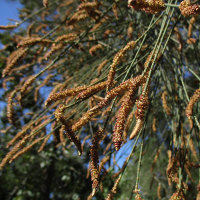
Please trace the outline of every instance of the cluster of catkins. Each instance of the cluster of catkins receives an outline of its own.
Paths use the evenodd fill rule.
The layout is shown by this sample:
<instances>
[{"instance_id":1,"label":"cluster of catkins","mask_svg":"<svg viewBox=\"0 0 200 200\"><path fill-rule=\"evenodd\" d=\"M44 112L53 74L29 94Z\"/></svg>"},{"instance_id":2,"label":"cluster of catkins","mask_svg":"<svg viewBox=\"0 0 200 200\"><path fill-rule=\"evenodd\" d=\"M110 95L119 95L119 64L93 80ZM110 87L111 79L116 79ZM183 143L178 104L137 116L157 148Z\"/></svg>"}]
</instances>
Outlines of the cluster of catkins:
<instances>
[{"instance_id":1,"label":"cluster of catkins","mask_svg":"<svg viewBox=\"0 0 200 200\"><path fill-rule=\"evenodd\" d=\"M117 64L121 62L119 61L124 57L126 52L131 49L135 46L135 42L131 41L114 56L113 62L111 65L110 72L106 81L86 86L87 85L80 86L55 93L51 94L47 99L45 105L48 106L54 102L59 100L63 100L69 96L76 97L77 100L84 100L91 97L100 91L107 89L106 94L104 98L99 98L99 102L92 107L77 120L72 122L68 123L66 118L64 116L66 106L62 105L59 106L54 113L56 119L64 125L66 133L70 140L74 142L77 147L79 152L81 153L80 141L74 133L90 121L96 116L102 113L102 109L107 106L116 97L123 95L122 98L121 105L117 113L112 138L115 148L118 152L122 143L124 142L123 133L126 127L126 123L128 123L129 114L136 102L137 108L135 112L136 124L130 137L131 140L136 136L141 129L145 118L145 112L147 108L149 103L148 98L148 86L145 92L144 88L149 71L147 69L146 74L137 76L129 79L123 82L117 86L115 86L114 77ZM98 163L98 148L99 144L105 132L100 127L98 132L93 136L91 150L90 149L91 159L90 166L91 172L91 176L93 191L93 196L99 184L99 175L100 173ZM142 86L142 94L137 98L137 92L140 86ZM148 60L149 62L149 55Z\"/></svg>"},{"instance_id":2,"label":"cluster of catkins","mask_svg":"<svg viewBox=\"0 0 200 200\"><path fill-rule=\"evenodd\" d=\"M128 6L136 10L140 10L148 13L155 14L156 14L164 10L165 10L166 7L164 2L161 0L128 0ZM200 13L200 6L196 4L191 4L189 0L183 0L180 4L179 8L180 10L182 15L186 17L194 15L199 15Z\"/></svg>"}]
</instances>

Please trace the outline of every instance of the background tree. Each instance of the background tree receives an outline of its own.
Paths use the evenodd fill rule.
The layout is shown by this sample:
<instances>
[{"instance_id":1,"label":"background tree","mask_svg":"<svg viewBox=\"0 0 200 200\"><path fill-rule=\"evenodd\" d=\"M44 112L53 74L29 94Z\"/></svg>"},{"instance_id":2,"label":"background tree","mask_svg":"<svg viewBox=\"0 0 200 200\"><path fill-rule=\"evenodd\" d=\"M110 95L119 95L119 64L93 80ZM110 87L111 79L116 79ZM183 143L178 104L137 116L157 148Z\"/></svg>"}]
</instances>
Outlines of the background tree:
<instances>
[{"instance_id":1,"label":"background tree","mask_svg":"<svg viewBox=\"0 0 200 200\"><path fill-rule=\"evenodd\" d=\"M172 1L164 2L160 0L154 1L92 1L58 0L49 2L43 0L44 8L41 1L24 2L26 9L22 9L20 16L22 21L14 25L0 26L1 29L13 29L18 30L3 38L5 46L1 52L1 59L6 61L1 65L2 74L3 100L7 100L7 121L3 115L3 144L9 139L7 144L8 152L2 159L0 166L2 169L8 163L12 163L2 175L5 179L11 175L11 167L21 163L24 168L32 156L34 164L44 168L44 176L38 177L43 172L33 170L26 174L33 175L33 185L40 184L41 188L36 193L30 184L21 198L56 199L83 199L87 198L108 199L142 199L173 199L177 198L186 199L199 199L199 128L199 108L197 102L200 96L199 89L199 42L199 5L189 1ZM88 181L81 177L81 173L88 167L90 171L92 192L88 197L87 191L91 189L83 183ZM12 198L16 195L20 196L20 187L14 190ZM31 151L15 162L13 161L29 150ZM19 28L28 21L26 30ZM48 164L42 164L44 155ZM62 181L66 182L66 186L61 187ZM63 193L64 190L71 191L70 194ZM68 187L67 182L73 183ZM29 176L21 182L28 180ZM41 153L37 154L36 149Z\"/></svg>"}]
</instances>

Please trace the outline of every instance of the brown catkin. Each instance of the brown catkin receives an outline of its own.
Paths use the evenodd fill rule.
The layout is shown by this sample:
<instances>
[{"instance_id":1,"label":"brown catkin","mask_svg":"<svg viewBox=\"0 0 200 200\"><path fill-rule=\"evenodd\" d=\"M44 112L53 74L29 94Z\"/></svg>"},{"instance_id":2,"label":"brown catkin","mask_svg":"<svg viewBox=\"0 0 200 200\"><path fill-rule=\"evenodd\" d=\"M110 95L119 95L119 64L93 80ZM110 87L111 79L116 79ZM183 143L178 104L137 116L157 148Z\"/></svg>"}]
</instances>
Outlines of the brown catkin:
<instances>
[{"instance_id":1,"label":"brown catkin","mask_svg":"<svg viewBox=\"0 0 200 200\"><path fill-rule=\"evenodd\" d=\"M50 58L52 54L56 52L57 51L58 51L63 48L64 44L55 44L57 45L52 45L51 50L50 48L50 52L49 50L44 56L45 61L46 60Z\"/></svg>"},{"instance_id":2,"label":"brown catkin","mask_svg":"<svg viewBox=\"0 0 200 200\"><path fill-rule=\"evenodd\" d=\"M130 22L129 27L128 25L127 35L129 38L130 39L134 38L133 37L133 33L134 31L133 26L133 22Z\"/></svg>"},{"instance_id":3,"label":"brown catkin","mask_svg":"<svg viewBox=\"0 0 200 200\"><path fill-rule=\"evenodd\" d=\"M40 147L39 146L38 152L41 152L44 148L50 138L52 134L48 134L43 141L43 142Z\"/></svg>"},{"instance_id":4,"label":"brown catkin","mask_svg":"<svg viewBox=\"0 0 200 200\"><path fill-rule=\"evenodd\" d=\"M66 42L75 40L77 38L77 34L75 33L69 33L67 34L66 34L59 36L55 39L55 42L65 41Z\"/></svg>"},{"instance_id":5,"label":"brown catkin","mask_svg":"<svg viewBox=\"0 0 200 200\"><path fill-rule=\"evenodd\" d=\"M174 31L179 43L178 50L181 51L182 51L183 43L182 37L180 31L176 26L174 29Z\"/></svg>"},{"instance_id":6,"label":"brown catkin","mask_svg":"<svg viewBox=\"0 0 200 200\"><path fill-rule=\"evenodd\" d=\"M7 86L7 82L14 81L15 79L15 77L7 77L9 78L5 78L3 81L2 86L4 90L8 90Z\"/></svg>"},{"instance_id":7,"label":"brown catkin","mask_svg":"<svg viewBox=\"0 0 200 200\"><path fill-rule=\"evenodd\" d=\"M28 37L26 38L25 38L18 43L17 47L22 47L36 44L37 43L44 45L51 43L52 43L52 41L48 39L43 39L39 37L34 38L36 37Z\"/></svg>"},{"instance_id":8,"label":"brown catkin","mask_svg":"<svg viewBox=\"0 0 200 200\"><path fill-rule=\"evenodd\" d=\"M119 176L116 180L113 187L110 191L105 200L113 200L114 196L117 192L117 188L121 179L121 176Z\"/></svg>"},{"instance_id":9,"label":"brown catkin","mask_svg":"<svg viewBox=\"0 0 200 200\"><path fill-rule=\"evenodd\" d=\"M74 143L78 150L80 156L82 153L81 143L80 141L76 135L75 134L71 127L71 125L66 120L64 114L65 107L64 105L60 105L56 110L54 113L55 117L57 121L61 121L65 128L66 134L69 139Z\"/></svg>"},{"instance_id":10,"label":"brown catkin","mask_svg":"<svg viewBox=\"0 0 200 200\"><path fill-rule=\"evenodd\" d=\"M48 0L43 0L43 6L46 7L48 6Z\"/></svg>"},{"instance_id":11,"label":"brown catkin","mask_svg":"<svg viewBox=\"0 0 200 200\"><path fill-rule=\"evenodd\" d=\"M102 140L103 133L103 129L101 129L95 133L92 139L92 144L90 150L90 155L91 159L90 166L91 174L92 186L93 190L96 190L98 188L99 184L99 164L98 166L99 161L98 150L100 141Z\"/></svg>"},{"instance_id":12,"label":"brown catkin","mask_svg":"<svg viewBox=\"0 0 200 200\"><path fill-rule=\"evenodd\" d=\"M7 154L2 160L0 164L0 169L2 169L9 161L14 154L16 154L16 153L19 149L26 141L26 140L28 137L28 135L25 136L13 147L9 153L7 153Z\"/></svg>"},{"instance_id":13,"label":"brown catkin","mask_svg":"<svg viewBox=\"0 0 200 200\"><path fill-rule=\"evenodd\" d=\"M135 99L133 97L135 92L137 88L134 87L134 84L132 89L131 87L128 92L124 95L122 103L120 108L117 114L116 121L116 123L114 127L113 140L114 146L115 144L115 149L118 151L120 148L121 144L123 141L123 134L125 123L127 119L128 115L130 111L130 110L135 102Z\"/></svg>"},{"instance_id":14,"label":"brown catkin","mask_svg":"<svg viewBox=\"0 0 200 200\"><path fill-rule=\"evenodd\" d=\"M98 6L98 2L94 1L96 2L84 2L82 3L78 6L78 10L88 10L93 9Z\"/></svg>"},{"instance_id":15,"label":"brown catkin","mask_svg":"<svg viewBox=\"0 0 200 200\"><path fill-rule=\"evenodd\" d=\"M20 90L21 96L22 96L27 92L27 88L35 81L36 77L36 75L33 75L31 76L27 79L23 85Z\"/></svg>"},{"instance_id":16,"label":"brown catkin","mask_svg":"<svg viewBox=\"0 0 200 200\"><path fill-rule=\"evenodd\" d=\"M45 116L43 117L45 118L41 119L42 120L40 121L45 120L37 125L37 123L35 127L31 129L31 131L30 135L34 135L38 133L40 131L48 124L51 122L51 119L47 118L49 116Z\"/></svg>"},{"instance_id":17,"label":"brown catkin","mask_svg":"<svg viewBox=\"0 0 200 200\"><path fill-rule=\"evenodd\" d=\"M196 4L191 5L190 3L191 2L187 0L183 0L180 4L179 8L181 12L182 15L186 17L194 15L195 16L199 15L200 13L200 6Z\"/></svg>"},{"instance_id":18,"label":"brown catkin","mask_svg":"<svg viewBox=\"0 0 200 200\"><path fill-rule=\"evenodd\" d=\"M192 44L196 43L196 39L194 38L192 38L192 34L193 26L196 20L196 18L194 15L190 20L190 22L188 27L188 31L187 38L188 36L187 43L188 44Z\"/></svg>"},{"instance_id":19,"label":"brown catkin","mask_svg":"<svg viewBox=\"0 0 200 200\"><path fill-rule=\"evenodd\" d=\"M18 67L12 69L9 73L10 76L12 73L19 72L23 70L28 69L31 65L32 67L33 63L27 63L29 64L25 64Z\"/></svg>"},{"instance_id":20,"label":"brown catkin","mask_svg":"<svg viewBox=\"0 0 200 200\"><path fill-rule=\"evenodd\" d=\"M118 8L116 3L113 3L112 6L112 10L116 19L117 21L118 19Z\"/></svg>"},{"instance_id":21,"label":"brown catkin","mask_svg":"<svg viewBox=\"0 0 200 200\"><path fill-rule=\"evenodd\" d=\"M178 154L177 154L174 156L171 155L171 151L168 151L168 155L169 159L168 165L166 171L167 176L168 178L168 182L169 186L171 185L171 181L173 182L177 182L177 178L178 166Z\"/></svg>"},{"instance_id":22,"label":"brown catkin","mask_svg":"<svg viewBox=\"0 0 200 200\"><path fill-rule=\"evenodd\" d=\"M167 115L170 116L171 114L171 109L169 107L166 99L167 95L167 91L165 91L162 93L161 100L162 98L163 107Z\"/></svg>"},{"instance_id":23,"label":"brown catkin","mask_svg":"<svg viewBox=\"0 0 200 200\"><path fill-rule=\"evenodd\" d=\"M64 133L65 127L63 124L59 130L59 135L60 141L63 147L65 147L66 143L66 141L64 137Z\"/></svg>"},{"instance_id":24,"label":"brown catkin","mask_svg":"<svg viewBox=\"0 0 200 200\"><path fill-rule=\"evenodd\" d=\"M34 22L32 23L27 27L27 31L26 32L28 37L31 37L33 26L34 28L35 22Z\"/></svg>"},{"instance_id":25,"label":"brown catkin","mask_svg":"<svg viewBox=\"0 0 200 200\"><path fill-rule=\"evenodd\" d=\"M87 89L81 92L77 95L77 99L85 99L102 90L106 88L107 82L108 81L103 81L105 82L102 82L92 86L88 86Z\"/></svg>"},{"instance_id":26,"label":"brown catkin","mask_svg":"<svg viewBox=\"0 0 200 200\"><path fill-rule=\"evenodd\" d=\"M67 123L66 121L65 123L64 126L65 124L65 129L67 137L71 140L69 141L72 141L77 148L78 152L79 155L83 154L82 153L81 143L77 136L75 134L71 129L71 128Z\"/></svg>"},{"instance_id":27,"label":"brown catkin","mask_svg":"<svg viewBox=\"0 0 200 200\"><path fill-rule=\"evenodd\" d=\"M189 166L186 164L184 164L185 171L192 182L194 183L194 179L193 179L191 174L189 170Z\"/></svg>"},{"instance_id":28,"label":"brown catkin","mask_svg":"<svg viewBox=\"0 0 200 200\"><path fill-rule=\"evenodd\" d=\"M8 99L7 110L7 116L9 123L14 124L15 124L14 115L13 100L16 93L16 90L13 90L9 95Z\"/></svg>"},{"instance_id":29,"label":"brown catkin","mask_svg":"<svg viewBox=\"0 0 200 200\"><path fill-rule=\"evenodd\" d=\"M129 86L133 87L138 88L143 82L144 81L142 76L140 75L139 75L135 77L127 80L123 82L119 85L114 88L108 92L107 93L107 94L104 100L103 100L98 104L99 108L102 108L107 105L109 101L113 99L114 97L119 95L120 94L126 91L131 87Z\"/></svg>"},{"instance_id":30,"label":"brown catkin","mask_svg":"<svg viewBox=\"0 0 200 200\"><path fill-rule=\"evenodd\" d=\"M51 104L53 102L59 100L64 99L68 96L74 96L78 94L80 92L88 88L86 87L88 86L82 85L84 86L79 86L74 88L68 89L65 90L60 92L51 94L47 99L45 103L45 106L47 106Z\"/></svg>"},{"instance_id":31,"label":"brown catkin","mask_svg":"<svg viewBox=\"0 0 200 200\"><path fill-rule=\"evenodd\" d=\"M111 88L109 87L113 86L114 78L116 67L125 55L125 53L129 50L133 49L135 47L136 43L135 41L131 41L129 42L128 42L124 48L117 52L117 53L114 57L113 61L110 67L110 70L108 76L108 87Z\"/></svg>"},{"instance_id":32,"label":"brown catkin","mask_svg":"<svg viewBox=\"0 0 200 200\"><path fill-rule=\"evenodd\" d=\"M190 38L192 37L192 31L194 22L195 24L196 19L197 18L193 16L190 20L189 27L188 25L188 30L187 37Z\"/></svg>"},{"instance_id":33,"label":"brown catkin","mask_svg":"<svg viewBox=\"0 0 200 200\"><path fill-rule=\"evenodd\" d=\"M99 64L97 69L98 73L98 75L100 75L102 70L106 65L108 62L107 58L106 60L105 60Z\"/></svg>"},{"instance_id":34,"label":"brown catkin","mask_svg":"<svg viewBox=\"0 0 200 200\"><path fill-rule=\"evenodd\" d=\"M139 98L136 102L137 108L135 112L136 124L130 136L130 139L132 139L138 134L142 127L144 122L144 118L145 112L149 104L148 96L147 93L145 95L141 94L139 97Z\"/></svg>"},{"instance_id":35,"label":"brown catkin","mask_svg":"<svg viewBox=\"0 0 200 200\"><path fill-rule=\"evenodd\" d=\"M103 48L101 44L99 44L92 46L89 50L89 54L92 56L94 56L96 51Z\"/></svg>"},{"instance_id":36,"label":"brown catkin","mask_svg":"<svg viewBox=\"0 0 200 200\"><path fill-rule=\"evenodd\" d=\"M41 24L35 28L35 32L37 33L43 29L46 29L48 26L47 24ZM44 31L45 30L43 30L43 31Z\"/></svg>"},{"instance_id":37,"label":"brown catkin","mask_svg":"<svg viewBox=\"0 0 200 200\"><path fill-rule=\"evenodd\" d=\"M9 163L10 163L17 158L28 151L29 150L36 144L40 142L43 138L39 138L35 140L33 141L35 142L33 142L29 145L25 147L19 151L10 159Z\"/></svg>"},{"instance_id":38,"label":"brown catkin","mask_svg":"<svg viewBox=\"0 0 200 200\"><path fill-rule=\"evenodd\" d=\"M94 117L99 113L99 108L96 106L94 107L88 111L84 114L83 115L77 122L72 125L72 131L74 131L74 132L78 130L86 124Z\"/></svg>"},{"instance_id":39,"label":"brown catkin","mask_svg":"<svg viewBox=\"0 0 200 200\"><path fill-rule=\"evenodd\" d=\"M88 13L84 10L78 10L78 11L74 13L71 17L69 21L67 21L67 25L72 25L79 21L86 19L88 17Z\"/></svg>"},{"instance_id":40,"label":"brown catkin","mask_svg":"<svg viewBox=\"0 0 200 200\"><path fill-rule=\"evenodd\" d=\"M157 131L156 124L156 118L154 116L152 124L152 128L153 132L156 132Z\"/></svg>"},{"instance_id":41,"label":"brown catkin","mask_svg":"<svg viewBox=\"0 0 200 200\"><path fill-rule=\"evenodd\" d=\"M157 189L157 194L158 200L161 200L162 199L161 194L161 183L159 183Z\"/></svg>"},{"instance_id":42,"label":"brown catkin","mask_svg":"<svg viewBox=\"0 0 200 200\"><path fill-rule=\"evenodd\" d=\"M186 108L186 112L185 110L186 114L186 117L187 115L188 119L192 119L191 118L193 114L193 111L192 110L194 105L200 98L200 88L196 90L193 95L190 99L188 104Z\"/></svg>"},{"instance_id":43,"label":"brown catkin","mask_svg":"<svg viewBox=\"0 0 200 200\"><path fill-rule=\"evenodd\" d=\"M9 74L14 65L17 64L17 63L25 54L28 50L28 48L20 47L22 48L19 48L10 54L10 55L7 59L6 67L3 71L2 73L2 77L4 77Z\"/></svg>"},{"instance_id":44,"label":"brown catkin","mask_svg":"<svg viewBox=\"0 0 200 200\"><path fill-rule=\"evenodd\" d=\"M138 192L135 197L135 200L143 200L140 194Z\"/></svg>"},{"instance_id":45,"label":"brown catkin","mask_svg":"<svg viewBox=\"0 0 200 200\"><path fill-rule=\"evenodd\" d=\"M24 138L23 134L24 135L32 125L32 123L30 123L28 124L24 126L23 126L22 130L17 133L12 139L13 140L10 140L6 146L7 148L14 144L19 138L23 136Z\"/></svg>"},{"instance_id":46,"label":"brown catkin","mask_svg":"<svg viewBox=\"0 0 200 200\"><path fill-rule=\"evenodd\" d=\"M19 24L14 24L16 25L7 25L3 26L5 25L0 25L0 29L3 30L8 30L13 29L19 26L17 25Z\"/></svg>"},{"instance_id":47,"label":"brown catkin","mask_svg":"<svg viewBox=\"0 0 200 200\"><path fill-rule=\"evenodd\" d=\"M174 193L173 194L170 198L170 200L185 200L185 196L183 191L181 189L179 190L178 190Z\"/></svg>"},{"instance_id":48,"label":"brown catkin","mask_svg":"<svg viewBox=\"0 0 200 200\"><path fill-rule=\"evenodd\" d=\"M95 31L103 24L109 19L108 16L103 17L102 19L100 19L98 23L94 24L94 25L90 31L91 32Z\"/></svg>"},{"instance_id":49,"label":"brown catkin","mask_svg":"<svg viewBox=\"0 0 200 200\"><path fill-rule=\"evenodd\" d=\"M128 0L128 7L130 7L136 10L141 10L149 13L154 14L158 13L164 10L165 9L165 5L163 1L161 0Z\"/></svg>"},{"instance_id":50,"label":"brown catkin","mask_svg":"<svg viewBox=\"0 0 200 200\"><path fill-rule=\"evenodd\" d=\"M136 123L130 135L130 139L134 139L137 135L141 129L143 125L144 121L143 123L143 120L139 119L135 121L137 122Z\"/></svg>"}]
</instances>

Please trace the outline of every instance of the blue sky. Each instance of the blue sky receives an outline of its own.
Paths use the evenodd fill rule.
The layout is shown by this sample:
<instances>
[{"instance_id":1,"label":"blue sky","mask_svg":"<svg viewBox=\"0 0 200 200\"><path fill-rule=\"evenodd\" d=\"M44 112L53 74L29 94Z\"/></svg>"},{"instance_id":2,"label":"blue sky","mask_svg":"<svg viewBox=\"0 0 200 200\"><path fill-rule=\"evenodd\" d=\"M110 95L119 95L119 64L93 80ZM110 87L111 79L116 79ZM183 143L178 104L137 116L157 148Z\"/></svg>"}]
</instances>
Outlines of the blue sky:
<instances>
[{"instance_id":1,"label":"blue sky","mask_svg":"<svg viewBox=\"0 0 200 200\"><path fill-rule=\"evenodd\" d=\"M22 6L19 1L20 0L0 0L0 25L7 25L8 23L12 24L9 19L19 20L18 15L19 14L17 8L22 8Z\"/></svg>"}]
</instances>

